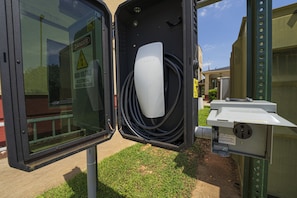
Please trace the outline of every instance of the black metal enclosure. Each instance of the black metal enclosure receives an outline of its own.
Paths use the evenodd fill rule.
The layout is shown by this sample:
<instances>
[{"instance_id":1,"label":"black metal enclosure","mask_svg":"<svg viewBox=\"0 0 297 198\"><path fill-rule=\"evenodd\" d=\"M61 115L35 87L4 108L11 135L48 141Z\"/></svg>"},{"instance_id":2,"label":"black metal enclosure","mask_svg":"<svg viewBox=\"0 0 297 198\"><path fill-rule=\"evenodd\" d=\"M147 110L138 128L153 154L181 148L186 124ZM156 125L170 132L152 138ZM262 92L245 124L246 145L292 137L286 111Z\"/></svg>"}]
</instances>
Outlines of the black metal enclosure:
<instances>
[{"instance_id":1,"label":"black metal enclosure","mask_svg":"<svg viewBox=\"0 0 297 198\"><path fill-rule=\"evenodd\" d=\"M194 138L194 128L197 124L197 99L193 94L193 83L195 71L197 68L197 27L196 0L131 0L125 2L119 6L116 12L115 17L116 57L117 79L118 107L118 118L119 130L123 137L133 140L158 146L170 149L178 150L192 145ZM165 104L166 112L164 117L153 119L146 118L138 109L138 103L134 93L133 72L136 54L139 47L154 42L163 42L164 54ZM180 80L177 73L174 70L180 70Z\"/></svg>"},{"instance_id":2,"label":"black metal enclosure","mask_svg":"<svg viewBox=\"0 0 297 198\"><path fill-rule=\"evenodd\" d=\"M198 64L197 41L197 17L195 0L129 0L119 6L115 15L115 29L117 82L118 106L118 112L115 112L114 89L114 73L112 41L113 37L113 29L110 12L103 1L87 0L72 1L64 0L41 1L27 0L1 0L0 5L0 24L2 28L0 34L0 63L4 112L9 165L12 167L27 171L31 171L63 158L101 143L112 138L117 120L121 135L128 139L174 150L178 150L191 146L194 140L194 129L197 124L197 87L193 85ZM162 77L164 106L164 115L156 118L147 118L141 113L134 87L133 73L136 53L140 47L155 42L162 43L163 48L162 61ZM148 77L147 81L153 80Z\"/></svg>"}]
</instances>

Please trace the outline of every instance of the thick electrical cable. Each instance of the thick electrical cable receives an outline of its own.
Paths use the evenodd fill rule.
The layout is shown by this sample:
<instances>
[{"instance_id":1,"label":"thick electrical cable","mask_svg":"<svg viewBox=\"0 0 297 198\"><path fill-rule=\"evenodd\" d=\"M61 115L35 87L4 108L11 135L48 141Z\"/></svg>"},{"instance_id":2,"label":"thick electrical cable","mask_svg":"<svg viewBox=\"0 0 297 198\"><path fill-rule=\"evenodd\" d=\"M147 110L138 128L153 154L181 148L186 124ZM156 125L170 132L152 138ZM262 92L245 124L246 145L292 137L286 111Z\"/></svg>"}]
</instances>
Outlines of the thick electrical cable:
<instances>
[{"instance_id":1,"label":"thick electrical cable","mask_svg":"<svg viewBox=\"0 0 297 198\"><path fill-rule=\"evenodd\" d=\"M182 93L183 89L183 74L182 69L183 65L181 61L175 56L167 53L164 57L164 63L166 67L164 68L165 78L171 71L176 77L178 85L176 89L176 96L173 101L173 104L169 107L165 114L162 118L149 119L145 118L141 112L136 93L134 85L134 71L130 72L124 82L121 91L121 101L120 99L121 107L121 114L124 122L123 125L126 125L131 132L138 137L140 137L149 140L159 141L171 143L176 141L180 139L183 134L183 116L181 116L178 122L170 130L168 127L164 127L165 123L170 119L172 119L173 113L177 107L177 106L183 95ZM165 89L164 87L165 96L169 89L170 85L167 78L165 81ZM169 99L166 96L164 100Z\"/></svg>"}]
</instances>

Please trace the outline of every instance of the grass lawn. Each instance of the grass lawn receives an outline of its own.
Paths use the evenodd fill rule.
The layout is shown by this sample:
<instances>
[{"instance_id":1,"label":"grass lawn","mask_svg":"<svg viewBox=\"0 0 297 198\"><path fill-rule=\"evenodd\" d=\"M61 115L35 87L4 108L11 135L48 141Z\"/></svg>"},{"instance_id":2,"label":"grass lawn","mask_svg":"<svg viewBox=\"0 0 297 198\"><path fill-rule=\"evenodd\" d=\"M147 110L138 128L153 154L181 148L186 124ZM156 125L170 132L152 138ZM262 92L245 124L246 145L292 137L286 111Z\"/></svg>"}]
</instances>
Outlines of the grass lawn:
<instances>
[{"instance_id":1,"label":"grass lawn","mask_svg":"<svg viewBox=\"0 0 297 198\"><path fill-rule=\"evenodd\" d=\"M180 152L170 151L165 149L154 147L149 145L137 144L125 149L118 153L101 161L98 166L98 188L97 197L142 197L191 197L191 193L195 186L196 182L196 175L199 156L201 153L199 145L196 141L195 144L190 148ZM46 192L38 197L46 197L50 198L55 197L87 197L87 174L84 172L77 175L66 183L63 184ZM206 119L209 111L209 107L199 111L199 125L206 125Z\"/></svg>"},{"instance_id":2,"label":"grass lawn","mask_svg":"<svg viewBox=\"0 0 297 198\"><path fill-rule=\"evenodd\" d=\"M208 116L210 111L210 107L208 106L204 106L204 109L201 109L199 112L198 118L199 126L207 126L206 120Z\"/></svg>"}]
</instances>

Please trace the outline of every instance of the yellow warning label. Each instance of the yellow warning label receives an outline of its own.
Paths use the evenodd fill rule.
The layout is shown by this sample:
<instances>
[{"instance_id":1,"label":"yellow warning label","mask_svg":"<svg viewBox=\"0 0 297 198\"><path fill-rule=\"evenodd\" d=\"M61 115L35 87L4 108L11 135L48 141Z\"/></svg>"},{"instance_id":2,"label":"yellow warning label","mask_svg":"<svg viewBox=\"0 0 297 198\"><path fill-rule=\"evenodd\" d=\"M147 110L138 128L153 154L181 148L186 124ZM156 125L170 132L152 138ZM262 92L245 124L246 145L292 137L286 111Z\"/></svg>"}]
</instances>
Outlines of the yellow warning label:
<instances>
[{"instance_id":1,"label":"yellow warning label","mask_svg":"<svg viewBox=\"0 0 297 198\"><path fill-rule=\"evenodd\" d=\"M198 98L198 85L199 87L198 81L195 77L193 80L193 98Z\"/></svg>"},{"instance_id":2,"label":"yellow warning label","mask_svg":"<svg viewBox=\"0 0 297 198\"><path fill-rule=\"evenodd\" d=\"M89 67L88 66L88 64L86 59L82 50L80 50L78 61L77 66L77 70L85 68Z\"/></svg>"}]
</instances>

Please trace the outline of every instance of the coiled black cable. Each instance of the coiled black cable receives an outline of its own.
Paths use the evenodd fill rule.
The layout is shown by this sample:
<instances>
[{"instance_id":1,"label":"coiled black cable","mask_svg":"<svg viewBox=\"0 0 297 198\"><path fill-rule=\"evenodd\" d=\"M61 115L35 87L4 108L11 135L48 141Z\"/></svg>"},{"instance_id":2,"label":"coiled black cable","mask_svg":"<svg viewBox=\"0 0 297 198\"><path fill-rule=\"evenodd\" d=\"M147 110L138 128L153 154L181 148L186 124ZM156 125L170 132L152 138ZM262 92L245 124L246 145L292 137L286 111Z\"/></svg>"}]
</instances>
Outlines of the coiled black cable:
<instances>
[{"instance_id":1,"label":"coiled black cable","mask_svg":"<svg viewBox=\"0 0 297 198\"><path fill-rule=\"evenodd\" d=\"M165 54L164 59L165 69L165 79L169 71L175 73L178 82L177 93L173 103L170 108L168 107L165 114L162 118L150 119L145 118L141 112L140 107L138 102L134 85L134 71L130 72L123 84L121 91L121 98L120 102L121 110L121 114L125 124L133 134L139 137L149 140L161 141L164 142L171 143L175 142L180 139L183 134L183 115L180 116L179 122L170 129L164 129L164 123L170 119L172 115L183 95L183 74L182 67L183 65L179 58L171 54ZM165 82L165 87L164 91L166 96L169 86L168 78ZM165 96L165 105L168 99Z\"/></svg>"}]
</instances>

